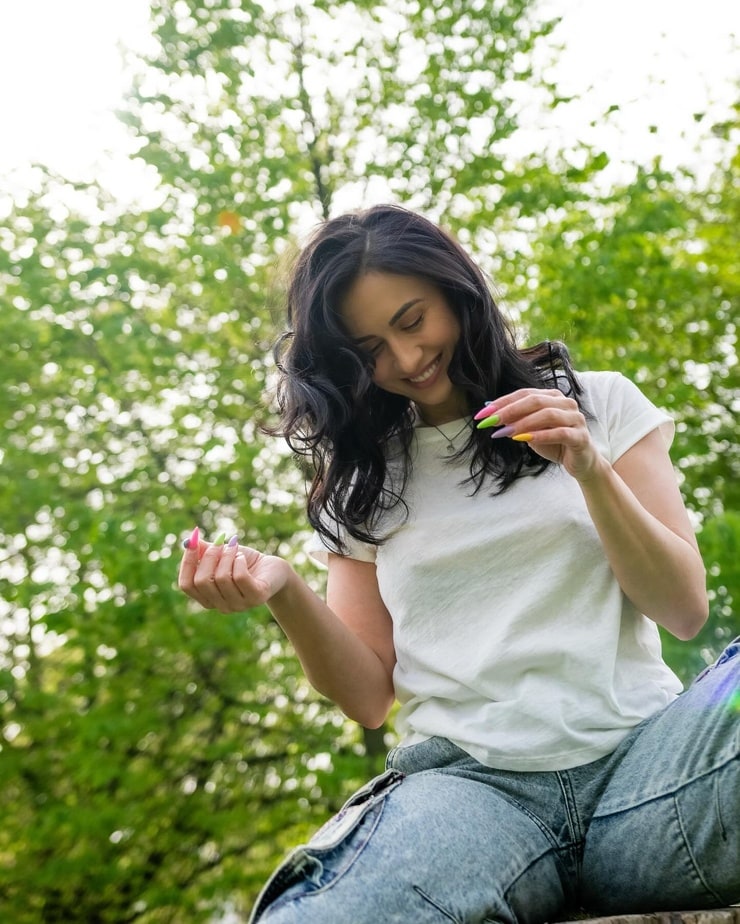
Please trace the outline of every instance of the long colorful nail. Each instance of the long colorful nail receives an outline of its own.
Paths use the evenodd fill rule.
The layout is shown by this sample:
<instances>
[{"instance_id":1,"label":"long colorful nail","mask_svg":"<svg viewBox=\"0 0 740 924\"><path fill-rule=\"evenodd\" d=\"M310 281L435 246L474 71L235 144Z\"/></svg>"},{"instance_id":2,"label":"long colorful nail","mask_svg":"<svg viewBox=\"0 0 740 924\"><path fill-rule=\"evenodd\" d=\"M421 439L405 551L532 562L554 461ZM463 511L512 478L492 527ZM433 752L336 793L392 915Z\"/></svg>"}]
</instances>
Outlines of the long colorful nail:
<instances>
[{"instance_id":1,"label":"long colorful nail","mask_svg":"<svg viewBox=\"0 0 740 924\"><path fill-rule=\"evenodd\" d=\"M226 536L225 531L221 531L217 536L213 542L213 546L214 545L218 546L224 544Z\"/></svg>"},{"instance_id":2,"label":"long colorful nail","mask_svg":"<svg viewBox=\"0 0 740 924\"><path fill-rule=\"evenodd\" d=\"M511 436L512 440L516 441L525 442L530 442L534 436L530 433L522 433Z\"/></svg>"},{"instance_id":3,"label":"long colorful nail","mask_svg":"<svg viewBox=\"0 0 740 924\"><path fill-rule=\"evenodd\" d=\"M486 402L486 405L474 415L474 420L481 420L489 417L496 412L496 408L494 402Z\"/></svg>"},{"instance_id":4,"label":"long colorful nail","mask_svg":"<svg viewBox=\"0 0 740 924\"><path fill-rule=\"evenodd\" d=\"M493 439L511 436L514 431L514 426L505 426L491 434L491 439Z\"/></svg>"},{"instance_id":5,"label":"long colorful nail","mask_svg":"<svg viewBox=\"0 0 740 924\"><path fill-rule=\"evenodd\" d=\"M237 535L233 535L229 540L227 544L228 549L229 548L233 548L237 546L238 544L238 537Z\"/></svg>"},{"instance_id":6,"label":"long colorful nail","mask_svg":"<svg viewBox=\"0 0 740 924\"><path fill-rule=\"evenodd\" d=\"M183 546L186 548L197 548L199 543L199 529L196 525L190 537L183 542Z\"/></svg>"},{"instance_id":7,"label":"long colorful nail","mask_svg":"<svg viewBox=\"0 0 740 924\"><path fill-rule=\"evenodd\" d=\"M500 426L500 416L497 414L495 414L480 420L477 425L477 429L481 430L489 428L496 426Z\"/></svg>"}]
</instances>

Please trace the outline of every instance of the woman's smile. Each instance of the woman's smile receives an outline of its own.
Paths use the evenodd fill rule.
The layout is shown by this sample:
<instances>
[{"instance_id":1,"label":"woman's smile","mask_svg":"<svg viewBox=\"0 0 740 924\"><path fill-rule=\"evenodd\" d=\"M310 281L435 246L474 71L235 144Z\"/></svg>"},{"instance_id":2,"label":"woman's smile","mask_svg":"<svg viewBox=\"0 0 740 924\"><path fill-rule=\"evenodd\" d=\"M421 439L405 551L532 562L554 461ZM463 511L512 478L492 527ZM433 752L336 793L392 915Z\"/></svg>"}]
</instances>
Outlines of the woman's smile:
<instances>
[{"instance_id":1,"label":"woman's smile","mask_svg":"<svg viewBox=\"0 0 740 924\"><path fill-rule=\"evenodd\" d=\"M469 412L463 391L451 382L448 372L460 334L459 322L441 290L432 283L422 278L371 271L356 280L345 295L340 309L350 337L372 357L374 383L386 391L408 397L416 405L423 420L428 423L440 423L458 418Z\"/></svg>"},{"instance_id":2,"label":"woman's smile","mask_svg":"<svg viewBox=\"0 0 740 924\"><path fill-rule=\"evenodd\" d=\"M413 385L422 386L428 384L440 367L441 363L441 356L439 356L419 375L414 377L410 377L409 380Z\"/></svg>"}]
</instances>

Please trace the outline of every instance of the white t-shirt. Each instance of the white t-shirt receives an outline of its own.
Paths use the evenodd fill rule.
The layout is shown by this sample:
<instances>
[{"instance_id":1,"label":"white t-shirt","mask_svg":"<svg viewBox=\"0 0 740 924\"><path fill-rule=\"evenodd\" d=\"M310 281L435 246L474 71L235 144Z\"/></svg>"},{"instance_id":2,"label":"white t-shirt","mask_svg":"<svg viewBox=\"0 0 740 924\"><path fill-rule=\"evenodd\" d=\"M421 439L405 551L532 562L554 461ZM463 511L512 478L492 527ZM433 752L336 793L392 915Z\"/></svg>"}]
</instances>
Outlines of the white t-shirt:
<instances>
[{"instance_id":1,"label":"white t-shirt","mask_svg":"<svg viewBox=\"0 0 740 924\"><path fill-rule=\"evenodd\" d=\"M388 539L379 548L347 539L350 557L376 562L379 590L393 621L396 656L394 683L400 706L396 724L404 746L438 735L449 739L480 762L493 767L523 771L567 769L610 754L632 727L674 699L682 684L662 660L657 625L639 613L622 592L609 565L577 482L556 464L541 474L518 479L501 495L491 496L484 486L475 496L459 483L468 475L467 464L447 462L447 440L433 427L416 429L412 473L405 496L410 512L405 522L400 509L387 514L379 526ZM616 372L581 373L584 403L594 416L587 422L596 447L612 463L647 433L659 427L669 445L673 434L673 422L642 395L636 386ZM326 551L316 536L310 551L325 562ZM441 427L447 435L457 434L464 420Z\"/></svg>"}]
</instances>

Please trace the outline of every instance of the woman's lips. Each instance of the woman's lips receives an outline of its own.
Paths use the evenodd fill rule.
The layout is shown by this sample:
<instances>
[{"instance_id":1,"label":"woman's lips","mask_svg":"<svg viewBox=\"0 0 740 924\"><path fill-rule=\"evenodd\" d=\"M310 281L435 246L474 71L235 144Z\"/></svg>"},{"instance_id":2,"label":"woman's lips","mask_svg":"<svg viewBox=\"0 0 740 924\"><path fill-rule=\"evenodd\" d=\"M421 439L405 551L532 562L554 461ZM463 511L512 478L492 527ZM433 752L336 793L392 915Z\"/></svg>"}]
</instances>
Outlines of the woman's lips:
<instances>
[{"instance_id":1,"label":"woman's lips","mask_svg":"<svg viewBox=\"0 0 740 924\"><path fill-rule=\"evenodd\" d=\"M434 378L440 367L441 363L441 356L439 356L420 374L412 378L410 376L407 380L412 384L416 386L424 385L429 382Z\"/></svg>"}]
</instances>

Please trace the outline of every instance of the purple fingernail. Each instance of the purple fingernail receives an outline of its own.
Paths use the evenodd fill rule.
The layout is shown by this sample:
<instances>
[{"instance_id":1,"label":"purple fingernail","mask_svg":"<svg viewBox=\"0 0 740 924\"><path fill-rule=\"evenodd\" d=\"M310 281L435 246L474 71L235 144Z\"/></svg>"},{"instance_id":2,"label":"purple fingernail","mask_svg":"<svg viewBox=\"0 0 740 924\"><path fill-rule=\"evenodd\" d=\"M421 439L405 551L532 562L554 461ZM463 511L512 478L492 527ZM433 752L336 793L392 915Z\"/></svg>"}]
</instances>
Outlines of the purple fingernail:
<instances>
[{"instance_id":1,"label":"purple fingernail","mask_svg":"<svg viewBox=\"0 0 740 924\"><path fill-rule=\"evenodd\" d=\"M514 431L514 426L505 426L491 434L491 439L506 437L510 436Z\"/></svg>"},{"instance_id":2,"label":"purple fingernail","mask_svg":"<svg viewBox=\"0 0 740 924\"><path fill-rule=\"evenodd\" d=\"M226 547L233 548L238 545L238 537L237 535L233 535L229 540Z\"/></svg>"}]
</instances>

